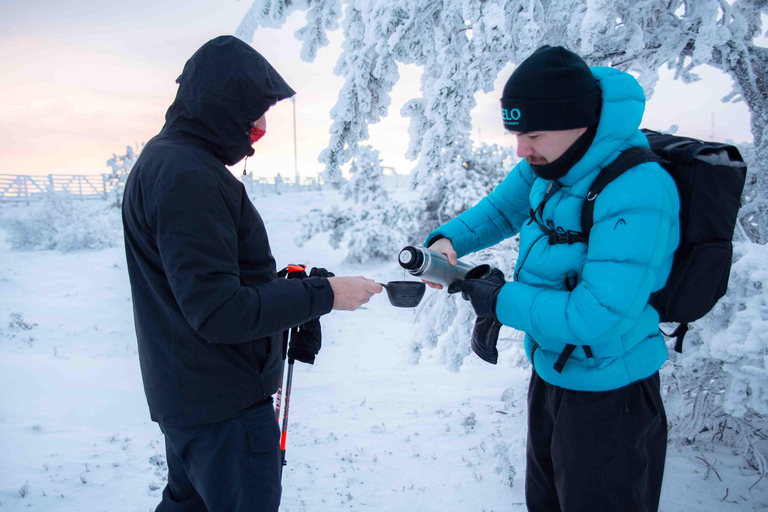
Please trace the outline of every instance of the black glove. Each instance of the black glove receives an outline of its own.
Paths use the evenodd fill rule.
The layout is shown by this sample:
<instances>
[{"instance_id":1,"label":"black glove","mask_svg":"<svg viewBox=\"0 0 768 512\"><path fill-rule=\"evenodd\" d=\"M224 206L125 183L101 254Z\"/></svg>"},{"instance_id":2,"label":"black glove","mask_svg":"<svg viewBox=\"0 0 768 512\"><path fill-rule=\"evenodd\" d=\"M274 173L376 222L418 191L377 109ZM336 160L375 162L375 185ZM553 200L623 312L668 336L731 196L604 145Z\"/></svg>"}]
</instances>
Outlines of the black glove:
<instances>
[{"instance_id":1,"label":"black glove","mask_svg":"<svg viewBox=\"0 0 768 512\"><path fill-rule=\"evenodd\" d=\"M496 347L498 341L499 333L502 324L494 317L477 317L473 330L471 340L471 348L480 358L489 363L493 364L497 364L498 358L498 351Z\"/></svg>"},{"instance_id":2,"label":"black glove","mask_svg":"<svg viewBox=\"0 0 768 512\"><path fill-rule=\"evenodd\" d=\"M501 289L506 283L503 272L496 268L492 268L484 277L476 278L469 278L452 283L448 289L448 294L462 292L462 297L470 302L478 317L489 317L496 318L495 312L496 300Z\"/></svg>"},{"instance_id":3,"label":"black glove","mask_svg":"<svg viewBox=\"0 0 768 512\"><path fill-rule=\"evenodd\" d=\"M470 271L467 279L452 284L448 289L448 293L457 293L461 290L463 299L470 301L477 315L471 338L471 348L481 359L492 364L497 364L498 358L498 351L496 347L500 329L502 325L497 319L495 313L496 299L501 288L506 282L503 274L500 270L495 268L486 273L484 269L476 268L482 272ZM484 273L483 277L473 278L472 274Z\"/></svg>"},{"instance_id":4,"label":"black glove","mask_svg":"<svg viewBox=\"0 0 768 512\"><path fill-rule=\"evenodd\" d=\"M287 355L289 359L294 359L309 364L314 364L315 356L320 352L322 338L321 327L319 318L315 318L291 330L291 333ZM323 268L312 268L308 277L319 277L326 278L336 276L332 273ZM286 274L288 278L297 278L302 279L307 276L306 272L291 271Z\"/></svg>"},{"instance_id":5,"label":"black glove","mask_svg":"<svg viewBox=\"0 0 768 512\"><path fill-rule=\"evenodd\" d=\"M287 353L288 359L294 359L309 364L314 364L315 356L320 352L322 338L320 320L316 318L292 329Z\"/></svg>"}]
</instances>

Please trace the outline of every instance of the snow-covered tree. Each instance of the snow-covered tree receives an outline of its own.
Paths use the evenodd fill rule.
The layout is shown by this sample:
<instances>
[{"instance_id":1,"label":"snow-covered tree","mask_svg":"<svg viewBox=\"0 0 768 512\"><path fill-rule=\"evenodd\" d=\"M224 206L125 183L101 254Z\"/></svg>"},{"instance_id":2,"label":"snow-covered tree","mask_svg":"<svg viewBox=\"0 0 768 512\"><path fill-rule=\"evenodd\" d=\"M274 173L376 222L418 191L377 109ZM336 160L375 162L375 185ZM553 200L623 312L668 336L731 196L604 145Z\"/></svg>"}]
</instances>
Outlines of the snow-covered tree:
<instances>
[{"instance_id":1,"label":"snow-covered tree","mask_svg":"<svg viewBox=\"0 0 768 512\"><path fill-rule=\"evenodd\" d=\"M390 103L389 92L398 78L397 63L414 64L422 68L421 97L408 101L401 113L411 119L409 157L418 161L412 175L417 184L424 182L445 163L442 155L461 136L471 137L470 111L475 105L474 94L481 90L490 92L498 73L508 62L519 63L541 44L561 44L583 55L590 64L612 66L636 73L649 98L658 80L658 70L665 65L675 68L677 77L687 82L698 79L693 70L704 63L722 70L734 80L734 89L725 101L745 101L750 110L757 165L754 198L743 208L740 219L746 234L759 244L768 241L768 49L755 42L761 34L762 15L768 13L767 0L648 0L644 2L622 0L345 0L344 46L335 71L346 79L332 115L331 141L319 158L326 166L326 180L337 179L340 166L352 159L368 136L367 125L385 116ZM328 42L326 31L335 29L341 16L341 0L256 0L238 28L237 35L248 41L259 26L280 27L292 11L307 10L307 25L296 33L303 42L302 56L309 61Z\"/></svg>"},{"instance_id":2,"label":"snow-covered tree","mask_svg":"<svg viewBox=\"0 0 768 512\"><path fill-rule=\"evenodd\" d=\"M694 329L685 337L686 346L683 354L670 353L670 362L661 369L662 381L666 390L664 398L668 419L671 426L670 437L687 444L699 439L723 442L743 453L749 465L763 477L768 473L768 463L758 445L768 439L764 431L768 408L768 261L768 245L745 241L734 245L734 263L731 270L728 293L707 316L695 323Z\"/></svg>"},{"instance_id":3,"label":"snow-covered tree","mask_svg":"<svg viewBox=\"0 0 768 512\"><path fill-rule=\"evenodd\" d=\"M359 152L357 157L353 162L350 168L350 179L341 189L343 198L365 206L372 206L388 199L386 191L384 187L383 172L379 155L379 151L374 150L371 146L366 146L364 152Z\"/></svg>"},{"instance_id":4,"label":"snow-covered tree","mask_svg":"<svg viewBox=\"0 0 768 512\"><path fill-rule=\"evenodd\" d=\"M134 165L140 153L144 146L144 143L135 145L137 147L127 146L125 154L119 156L115 154L107 161L107 165L112 171L104 176L105 181L109 189L108 193L111 199L112 205L116 208L120 208L124 191L125 181L130 171Z\"/></svg>"},{"instance_id":5,"label":"snow-covered tree","mask_svg":"<svg viewBox=\"0 0 768 512\"><path fill-rule=\"evenodd\" d=\"M403 213L408 207L389 197L384 187L383 172L378 152L365 145L352 162L350 169L351 177L341 190L342 197L347 201L343 207L335 205L326 211L314 211L303 220L302 232L295 242L300 245L319 233L329 232L329 241L332 247L337 248L346 240L348 252L346 262L362 263L372 259L391 259L407 242L407 230L403 228L403 221L409 217Z\"/></svg>"},{"instance_id":6,"label":"snow-covered tree","mask_svg":"<svg viewBox=\"0 0 768 512\"><path fill-rule=\"evenodd\" d=\"M7 238L12 250L57 250L63 252L79 250L98 250L118 245L122 238L120 210L115 208L111 204L105 208L101 202L83 202L67 191L55 192L51 190L46 193L41 205L25 215L7 219L0 225L7 231Z\"/></svg>"},{"instance_id":7,"label":"snow-covered tree","mask_svg":"<svg viewBox=\"0 0 768 512\"><path fill-rule=\"evenodd\" d=\"M762 35L762 15L768 14L768 0L737 0L730 2L719 0L656 0L640 3L629 0L589 0L583 16L578 38L573 40L573 48L578 51L592 64L609 65L637 73L648 97L652 94L658 78L658 69L665 65L676 70L676 77L687 83L699 80L693 69L706 64L721 70L733 80L733 90L722 101L744 101L750 112L755 151L753 175L755 194L740 212L741 225L751 240L760 243L768 243L768 48L758 45L756 39Z\"/></svg>"},{"instance_id":8,"label":"snow-covered tree","mask_svg":"<svg viewBox=\"0 0 768 512\"><path fill-rule=\"evenodd\" d=\"M422 243L429 232L476 204L479 199L489 194L504 178L517 160L513 148L483 144L472 148L467 137L462 136L440 155L440 171L428 174L425 182L421 188L421 195L415 212L410 215L416 222L411 233L413 243Z\"/></svg>"}]
</instances>

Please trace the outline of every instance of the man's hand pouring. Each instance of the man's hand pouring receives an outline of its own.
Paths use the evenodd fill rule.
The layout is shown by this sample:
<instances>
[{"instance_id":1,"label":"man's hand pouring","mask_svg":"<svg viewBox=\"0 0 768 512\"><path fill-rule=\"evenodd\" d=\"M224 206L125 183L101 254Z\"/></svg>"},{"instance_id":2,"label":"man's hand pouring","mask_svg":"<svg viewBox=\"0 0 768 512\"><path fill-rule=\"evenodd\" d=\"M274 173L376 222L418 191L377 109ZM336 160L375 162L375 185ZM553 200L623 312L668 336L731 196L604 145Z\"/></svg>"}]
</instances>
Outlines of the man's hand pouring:
<instances>
[{"instance_id":1,"label":"man's hand pouring","mask_svg":"<svg viewBox=\"0 0 768 512\"><path fill-rule=\"evenodd\" d=\"M382 286L369 279L359 276L356 277L332 277L328 279L334 294L333 310L353 311L369 301L372 296L382 292Z\"/></svg>"},{"instance_id":2,"label":"man's hand pouring","mask_svg":"<svg viewBox=\"0 0 768 512\"><path fill-rule=\"evenodd\" d=\"M450 266L455 266L457 263L457 254L454 249L451 241L447 238L441 238L431 244L428 248L444 255L448 258ZM422 280L428 286L435 289L443 289L443 286L440 284Z\"/></svg>"}]
</instances>

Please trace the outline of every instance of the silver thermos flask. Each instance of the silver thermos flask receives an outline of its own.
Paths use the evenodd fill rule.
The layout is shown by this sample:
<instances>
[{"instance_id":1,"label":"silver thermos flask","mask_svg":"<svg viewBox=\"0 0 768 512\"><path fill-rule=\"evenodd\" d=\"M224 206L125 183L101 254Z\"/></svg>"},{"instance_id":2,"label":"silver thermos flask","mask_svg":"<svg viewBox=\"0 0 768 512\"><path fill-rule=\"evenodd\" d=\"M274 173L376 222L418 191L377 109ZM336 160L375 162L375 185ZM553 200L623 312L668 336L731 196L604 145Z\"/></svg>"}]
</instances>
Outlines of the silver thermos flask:
<instances>
[{"instance_id":1,"label":"silver thermos flask","mask_svg":"<svg viewBox=\"0 0 768 512\"><path fill-rule=\"evenodd\" d=\"M407 246L401 250L398 259L400 265L412 275L426 281L440 284L447 287L456 281L462 280L474 266L460 261L454 266L450 265L447 257L442 254L426 248L421 247Z\"/></svg>"}]
</instances>

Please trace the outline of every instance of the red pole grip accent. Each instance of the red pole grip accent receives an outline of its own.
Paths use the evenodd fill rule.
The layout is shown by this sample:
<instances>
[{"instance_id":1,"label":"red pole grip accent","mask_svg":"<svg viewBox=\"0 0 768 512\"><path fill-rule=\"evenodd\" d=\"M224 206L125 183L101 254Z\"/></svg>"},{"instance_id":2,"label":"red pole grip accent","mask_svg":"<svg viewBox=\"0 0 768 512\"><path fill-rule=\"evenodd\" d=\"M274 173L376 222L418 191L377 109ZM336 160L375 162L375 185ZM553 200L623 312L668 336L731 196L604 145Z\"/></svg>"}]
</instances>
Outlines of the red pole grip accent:
<instances>
[{"instance_id":1,"label":"red pole grip accent","mask_svg":"<svg viewBox=\"0 0 768 512\"><path fill-rule=\"evenodd\" d=\"M281 441L280 446L282 451L285 451L286 443L286 438L287 432L285 431L284 430L281 436Z\"/></svg>"}]
</instances>

